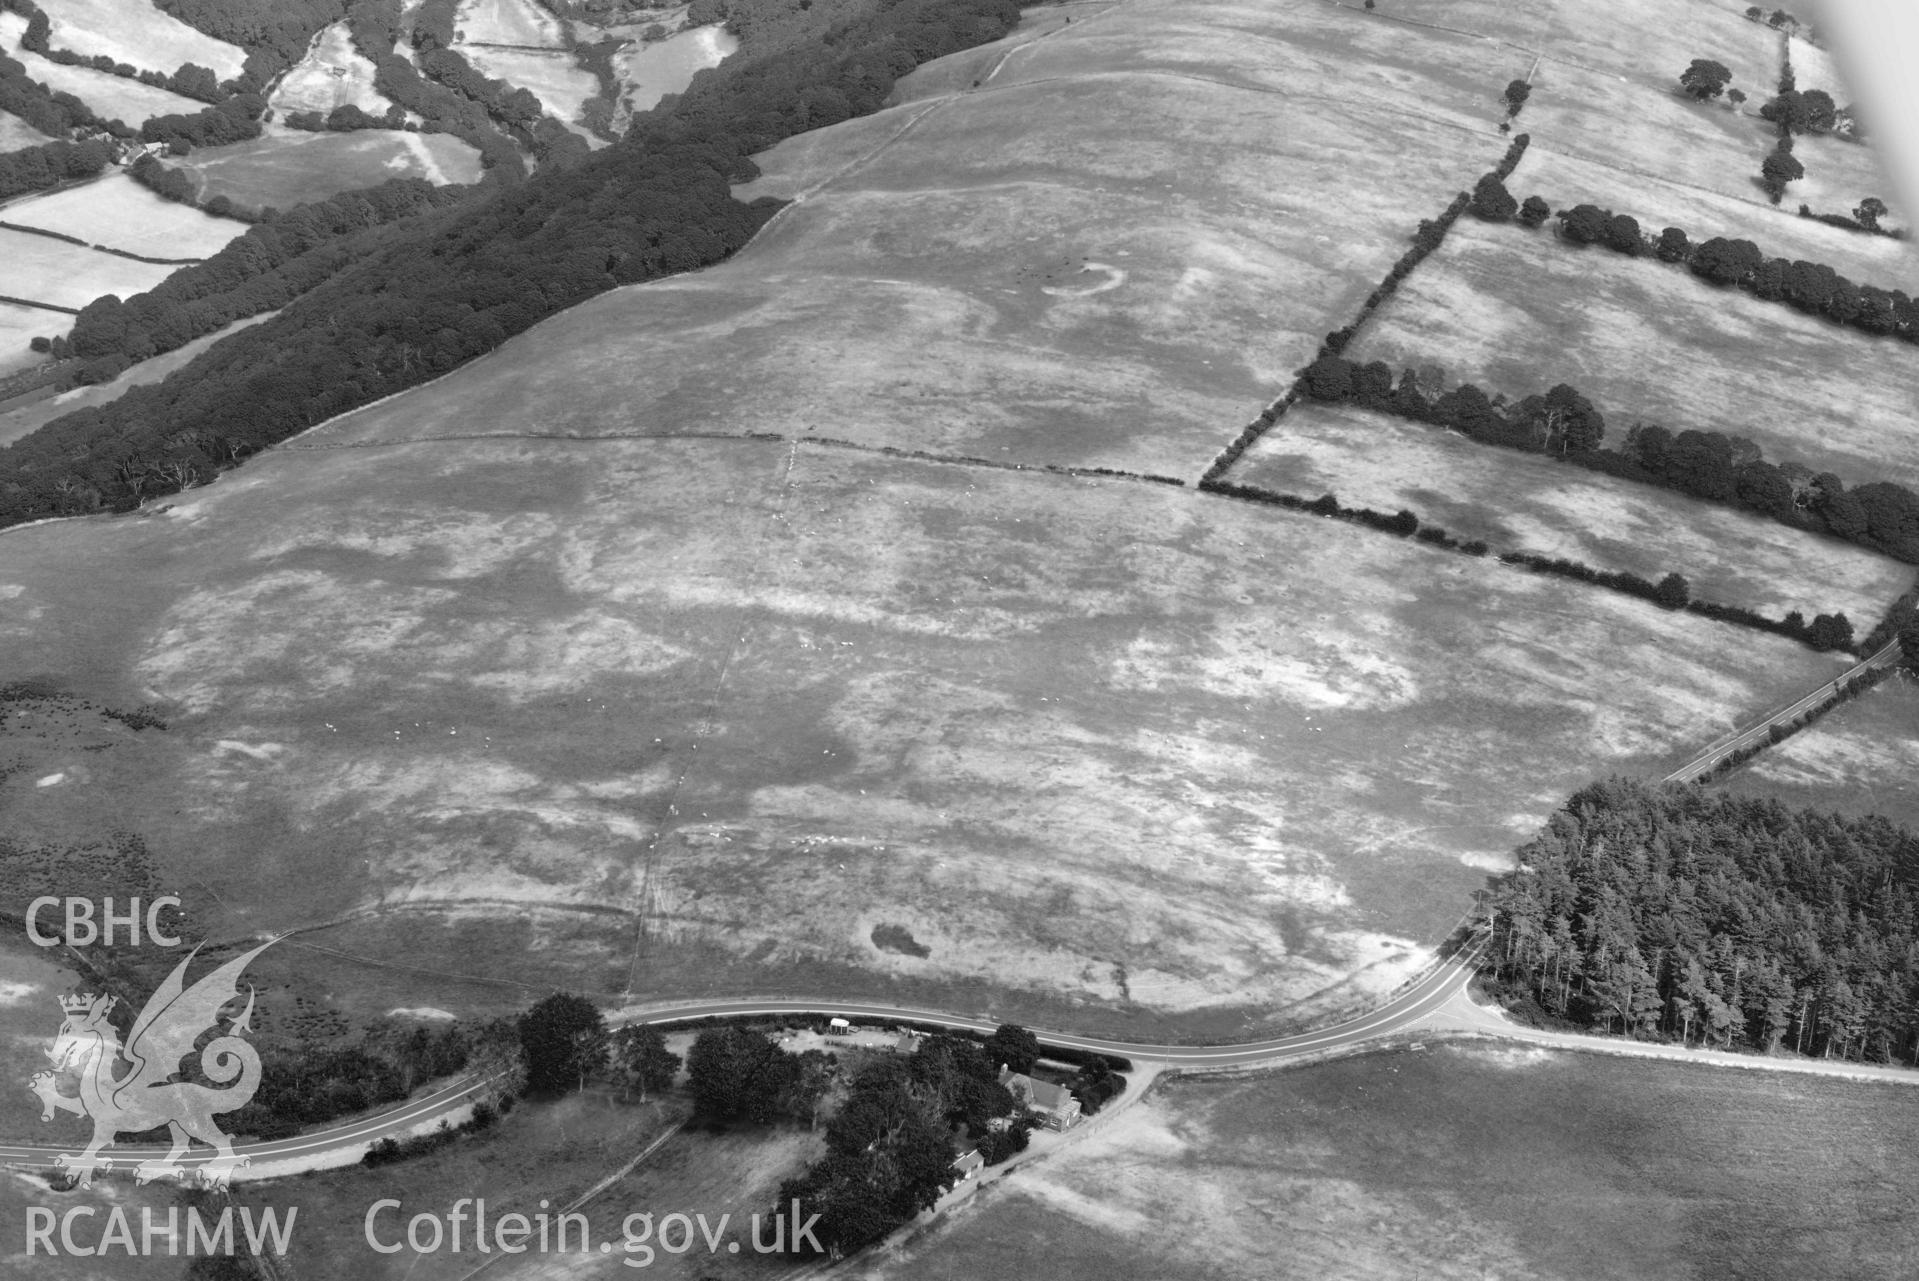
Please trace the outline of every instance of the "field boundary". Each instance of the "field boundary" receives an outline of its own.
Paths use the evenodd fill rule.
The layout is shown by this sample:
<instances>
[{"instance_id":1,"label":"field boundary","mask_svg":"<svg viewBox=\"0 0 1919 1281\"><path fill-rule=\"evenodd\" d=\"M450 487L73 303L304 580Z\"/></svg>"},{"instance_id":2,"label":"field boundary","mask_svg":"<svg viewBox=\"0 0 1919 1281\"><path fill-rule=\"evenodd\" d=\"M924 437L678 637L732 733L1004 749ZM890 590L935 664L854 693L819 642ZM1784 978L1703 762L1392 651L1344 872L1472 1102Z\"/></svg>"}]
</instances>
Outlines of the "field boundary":
<instances>
[{"instance_id":1,"label":"field boundary","mask_svg":"<svg viewBox=\"0 0 1919 1281\"><path fill-rule=\"evenodd\" d=\"M61 313L77 317L80 313L80 309L7 295L0 294L0 303L7 303Z\"/></svg>"}]
</instances>

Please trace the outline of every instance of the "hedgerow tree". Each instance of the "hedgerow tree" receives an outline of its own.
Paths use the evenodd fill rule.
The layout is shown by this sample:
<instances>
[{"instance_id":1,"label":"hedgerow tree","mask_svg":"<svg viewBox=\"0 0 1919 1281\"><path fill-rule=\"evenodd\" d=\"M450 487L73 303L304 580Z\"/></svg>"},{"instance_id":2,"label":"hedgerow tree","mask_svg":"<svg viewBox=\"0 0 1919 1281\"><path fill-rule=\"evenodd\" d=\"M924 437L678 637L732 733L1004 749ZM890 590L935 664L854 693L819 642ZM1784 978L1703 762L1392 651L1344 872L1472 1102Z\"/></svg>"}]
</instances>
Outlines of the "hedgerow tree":
<instances>
[{"instance_id":1,"label":"hedgerow tree","mask_svg":"<svg viewBox=\"0 0 1919 1281\"><path fill-rule=\"evenodd\" d=\"M1684 609L1690 600L1690 585L1684 577L1676 573L1668 573L1656 584L1654 599L1657 604L1664 608L1672 610Z\"/></svg>"},{"instance_id":2,"label":"hedgerow tree","mask_svg":"<svg viewBox=\"0 0 1919 1281\"><path fill-rule=\"evenodd\" d=\"M1516 116L1530 96L1531 87L1525 80L1515 79L1506 88L1503 96L1507 106L1507 113L1510 118Z\"/></svg>"},{"instance_id":3,"label":"hedgerow tree","mask_svg":"<svg viewBox=\"0 0 1919 1281\"><path fill-rule=\"evenodd\" d=\"M587 1077L605 1067L609 1037L601 1011L584 997L568 993L555 993L536 1004L520 1018L519 1030L527 1065L527 1088L536 1093L556 1093L583 1087Z\"/></svg>"},{"instance_id":4,"label":"hedgerow tree","mask_svg":"<svg viewBox=\"0 0 1919 1281\"><path fill-rule=\"evenodd\" d=\"M799 1077L798 1059L778 1048L765 1034L748 1028L728 1026L703 1030L694 1041L687 1058L688 1081L700 1113L721 1120L743 1119L756 1124L768 1124L780 1113L783 1099L791 1093Z\"/></svg>"},{"instance_id":5,"label":"hedgerow tree","mask_svg":"<svg viewBox=\"0 0 1919 1281\"><path fill-rule=\"evenodd\" d=\"M1551 206L1542 198L1535 194L1527 197L1520 205L1518 215L1519 222L1526 227L1533 228L1540 226L1551 213Z\"/></svg>"},{"instance_id":6,"label":"hedgerow tree","mask_svg":"<svg viewBox=\"0 0 1919 1281\"><path fill-rule=\"evenodd\" d=\"M1919 674L1919 610L1907 616L1899 629L1898 638L1901 649L1901 661L1907 671Z\"/></svg>"},{"instance_id":7,"label":"hedgerow tree","mask_svg":"<svg viewBox=\"0 0 1919 1281\"><path fill-rule=\"evenodd\" d=\"M1015 1072L1028 1073L1039 1058L1040 1045L1033 1033L1019 1025L1003 1024L986 1040L986 1050L996 1064L1004 1066Z\"/></svg>"},{"instance_id":8,"label":"hedgerow tree","mask_svg":"<svg viewBox=\"0 0 1919 1281\"><path fill-rule=\"evenodd\" d=\"M1875 196L1867 196L1853 211L1854 218L1863 226L1869 230L1876 231L1880 229L1880 220L1889 212L1888 207L1882 200Z\"/></svg>"},{"instance_id":9,"label":"hedgerow tree","mask_svg":"<svg viewBox=\"0 0 1919 1281\"><path fill-rule=\"evenodd\" d=\"M610 1066L615 1080L625 1094L637 1089L643 1102L649 1093L658 1092L670 1087L681 1065L681 1059L666 1048L664 1037L658 1029L647 1025L630 1025L612 1034Z\"/></svg>"},{"instance_id":10,"label":"hedgerow tree","mask_svg":"<svg viewBox=\"0 0 1919 1281\"><path fill-rule=\"evenodd\" d=\"M1518 202L1511 195L1498 177L1490 173L1481 177L1476 184L1469 208L1478 217L1484 220L1498 222L1510 220L1519 208Z\"/></svg>"},{"instance_id":11,"label":"hedgerow tree","mask_svg":"<svg viewBox=\"0 0 1919 1281\"><path fill-rule=\"evenodd\" d=\"M1679 77L1679 83L1684 92L1696 100L1705 101L1719 96L1732 79L1732 72L1721 63L1707 59L1694 59Z\"/></svg>"},{"instance_id":12,"label":"hedgerow tree","mask_svg":"<svg viewBox=\"0 0 1919 1281\"><path fill-rule=\"evenodd\" d=\"M1804 168L1786 145L1789 140L1781 138L1781 145L1767 154L1761 165L1761 183L1773 204L1779 203L1787 184L1804 176Z\"/></svg>"}]
</instances>

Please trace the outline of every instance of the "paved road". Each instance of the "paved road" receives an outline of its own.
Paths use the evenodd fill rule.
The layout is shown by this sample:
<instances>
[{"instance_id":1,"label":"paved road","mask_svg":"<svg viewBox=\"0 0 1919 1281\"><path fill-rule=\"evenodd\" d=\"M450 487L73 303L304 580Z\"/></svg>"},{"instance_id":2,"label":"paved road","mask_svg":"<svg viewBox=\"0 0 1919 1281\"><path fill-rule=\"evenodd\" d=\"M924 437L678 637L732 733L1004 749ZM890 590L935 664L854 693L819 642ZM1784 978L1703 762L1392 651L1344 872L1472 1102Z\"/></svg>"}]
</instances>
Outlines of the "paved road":
<instances>
[{"instance_id":1,"label":"paved road","mask_svg":"<svg viewBox=\"0 0 1919 1281\"><path fill-rule=\"evenodd\" d=\"M1470 959L1444 962L1376 1010L1320 1031L1238 1045L1198 1046L1136 1044L1034 1029L1047 1044L1107 1052L1135 1060L1190 1068L1244 1066L1351 1048L1410 1026L1438 1010L1463 991L1473 971ZM253 1179L354 1163L376 1139L430 1129L442 1118L450 1119L468 1105L483 1082L466 1077L391 1110L285 1140L235 1146L252 1163L235 1174L236 1179ZM915 1022L990 1033L995 1022L910 1007L838 1003L828 1000L777 998L663 1004L622 1010L609 1021L617 1023L673 1023L702 1017L826 1013L864 1022ZM52 1170L55 1156L82 1148L88 1133L84 1120L59 1113L47 1130L68 1140L61 1144L0 1144L0 1164ZM107 1151L117 1170L161 1154L158 1147L116 1147ZM182 1164L192 1166L208 1152L198 1147Z\"/></svg>"},{"instance_id":2,"label":"paved road","mask_svg":"<svg viewBox=\"0 0 1919 1281\"><path fill-rule=\"evenodd\" d=\"M1788 723L1836 698L1840 685L1873 669L1888 666L1900 660L1901 652L1896 638L1849 669L1792 702L1770 712L1758 721L1739 728L1713 741L1682 766L1663 778L1663 782L1690 782L1711 769L1727 756L1742 749L1768 741L1771 730L1776 725Z\"/></svg>"}]
</instances>

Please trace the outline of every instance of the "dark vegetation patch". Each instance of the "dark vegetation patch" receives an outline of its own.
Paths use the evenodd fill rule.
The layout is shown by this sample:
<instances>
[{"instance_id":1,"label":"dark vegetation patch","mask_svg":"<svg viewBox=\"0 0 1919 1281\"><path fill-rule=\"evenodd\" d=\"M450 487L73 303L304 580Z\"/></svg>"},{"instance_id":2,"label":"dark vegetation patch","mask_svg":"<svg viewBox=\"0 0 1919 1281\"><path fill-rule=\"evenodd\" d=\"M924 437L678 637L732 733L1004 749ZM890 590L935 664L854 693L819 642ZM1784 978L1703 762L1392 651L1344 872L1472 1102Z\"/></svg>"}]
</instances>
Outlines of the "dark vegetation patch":
<instances>
[{"instance_id":1,"label":"dark vegetation patch","mask_svg":"<svg viewBox=\"0 0 1919 1281\"><path fill-rule=\"evenodd\" d=\"M872 943L880 950L919 958L930 957L931 949L917 942L909 929L893 924L881 924L874 927L870 935Z\"/></svg>"},{"instance_id":2,"label":"dark vegetation patch","mask_svg":"<svg viewBox=\"0 0 1919 1281\"><path fill-rule=\"evenodd\" d=\"M1612 778L1574 794L1541 834L1518 851L1520 866L1495 893L1487 967L1505 992L1522 1006L1603 1031L1733 1048L1919 1065L1919 838L1882 818L1854 818L1688 787Z\"/></svg>"}]
</instances>

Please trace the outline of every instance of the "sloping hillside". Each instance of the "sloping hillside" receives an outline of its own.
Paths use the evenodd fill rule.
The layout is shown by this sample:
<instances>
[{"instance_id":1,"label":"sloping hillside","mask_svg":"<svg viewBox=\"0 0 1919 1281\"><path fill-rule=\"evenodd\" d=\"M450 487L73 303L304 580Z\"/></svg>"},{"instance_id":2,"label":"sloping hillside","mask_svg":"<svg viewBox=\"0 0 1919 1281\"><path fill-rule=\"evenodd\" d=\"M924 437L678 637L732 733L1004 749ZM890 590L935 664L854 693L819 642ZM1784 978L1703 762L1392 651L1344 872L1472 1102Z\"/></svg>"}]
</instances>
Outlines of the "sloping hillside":
<instances>
[{"instance_id":1,"label":"sloping hillside","mask_svg":"<svg viewBox=\"0 0 1919 1281\"><path fill-rule=\"evenodd\" d=\"M1530 827L1595 772L1647 772L1837 668L1834 655L1451 549L1196 490L1192 482L1357 309L1417 231L1508 152L1499 92L1534 61L1528 46L1386 20L1318 0L1122 0L1037 9L1014 37L922 69L890 110L783 143L744 194L795 198L742 253L707 271L614 291L542 324L443 381L328 424L143 518L50 524L7 533L0 629L22 672L108 701L157 704L170 727L92 754L69 772L58 736L15 735L21 767L0 786L25 835L60 842L109 825L138 831L215 932L296 929L306 972L341 995L456 1007L563 985L604 993L887 989L948 1005L1142 1033L1232 1034L1364 999L1414 970ZM1746 27L1734 11L1700 4L1703 29ZM1612 19L1569 18L1586 40ZM1783 245L1801 221L1773 215Z\"/></svg>"}]
</instances>

